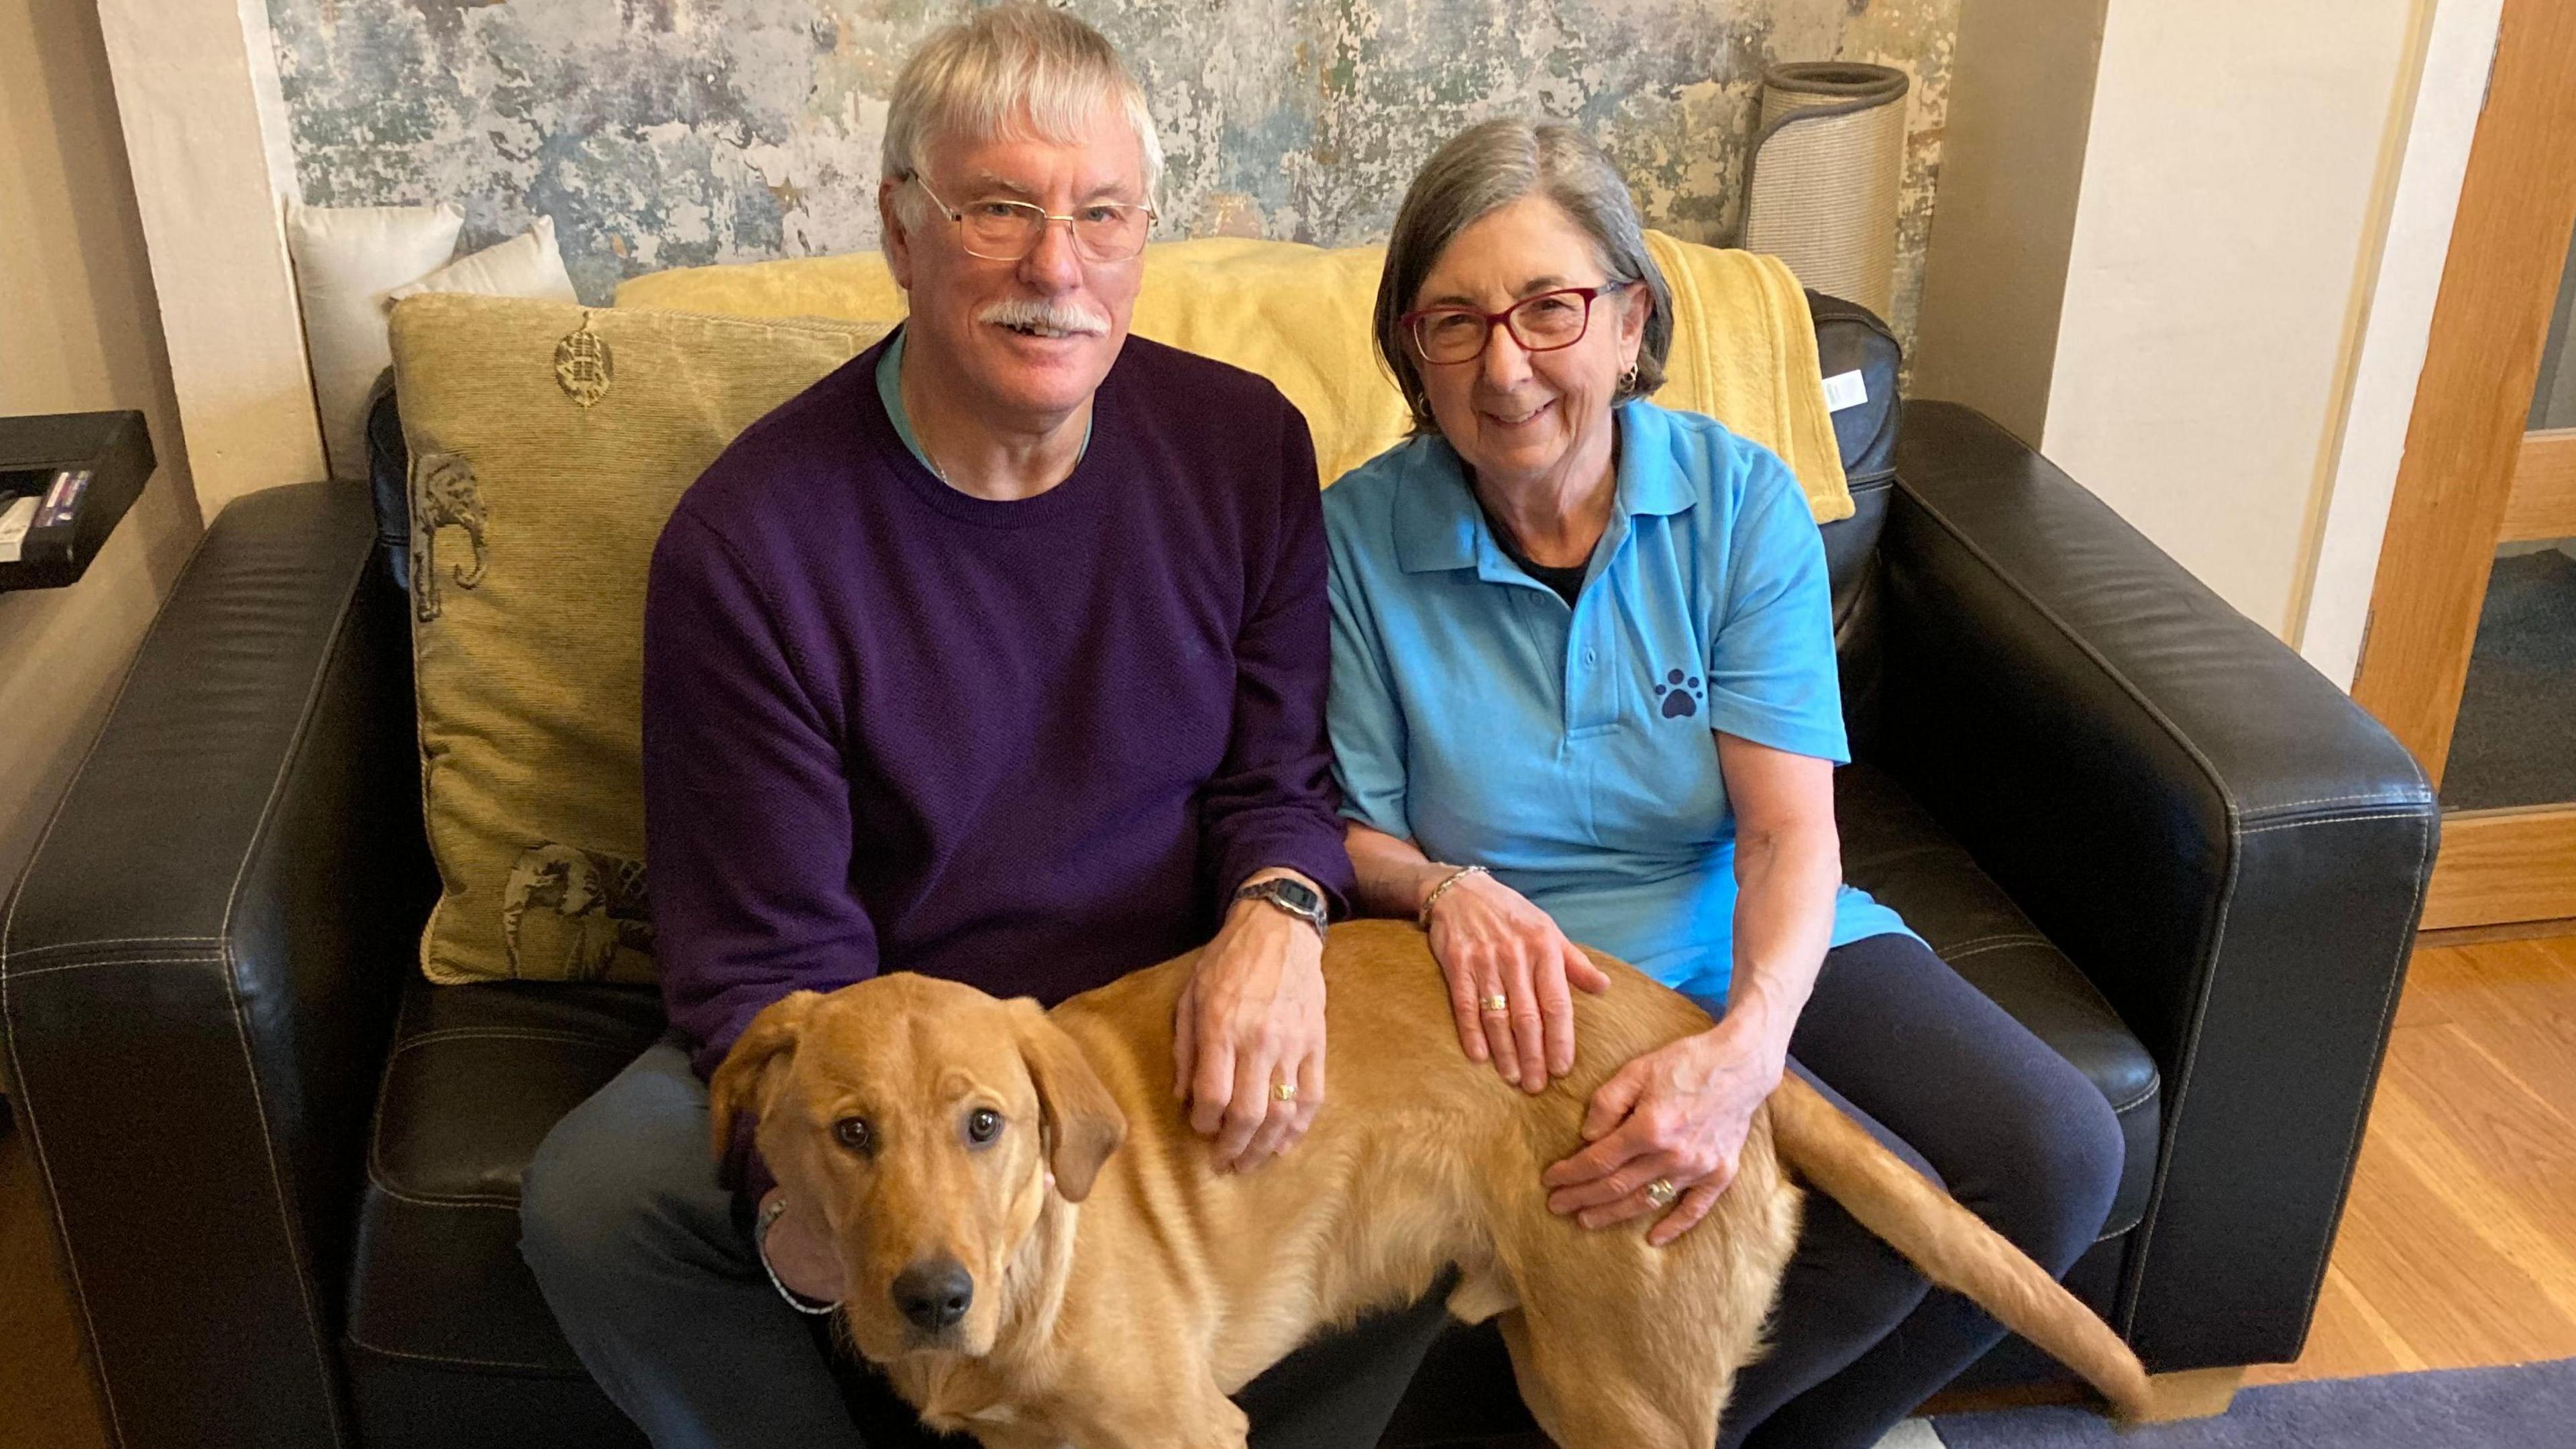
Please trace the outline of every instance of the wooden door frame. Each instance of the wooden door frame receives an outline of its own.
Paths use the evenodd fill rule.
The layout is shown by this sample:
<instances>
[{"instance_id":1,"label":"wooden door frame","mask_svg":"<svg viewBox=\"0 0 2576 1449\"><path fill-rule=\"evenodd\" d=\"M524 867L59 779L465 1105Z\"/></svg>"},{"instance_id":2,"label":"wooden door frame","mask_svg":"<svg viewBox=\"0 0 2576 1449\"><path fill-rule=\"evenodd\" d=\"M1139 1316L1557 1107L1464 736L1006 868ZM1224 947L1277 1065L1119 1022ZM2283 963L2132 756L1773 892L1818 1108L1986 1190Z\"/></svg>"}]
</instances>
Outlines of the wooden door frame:
<instances>
[{"instance_id":1,"label":"wooden door frame","mask_svg":"<svg viewBox=\"0 0 2576 1449\"><path fill-rule=\"evenodd\" d=\"M2353 696L2404 742L2438 787L2447 760L2496 547L2510 530L2539 527L2531 494L2515 512L2515 473L2526 452L2525 425L2576 217L2576 69L2576 5L2563 0L2505 0L2487 100L2475 133L2378 567ZM2527 810L2466 812L2448 816L2425 924L2455 927L2576 914L2576 804Z\"/></svg>"}]
</instances>

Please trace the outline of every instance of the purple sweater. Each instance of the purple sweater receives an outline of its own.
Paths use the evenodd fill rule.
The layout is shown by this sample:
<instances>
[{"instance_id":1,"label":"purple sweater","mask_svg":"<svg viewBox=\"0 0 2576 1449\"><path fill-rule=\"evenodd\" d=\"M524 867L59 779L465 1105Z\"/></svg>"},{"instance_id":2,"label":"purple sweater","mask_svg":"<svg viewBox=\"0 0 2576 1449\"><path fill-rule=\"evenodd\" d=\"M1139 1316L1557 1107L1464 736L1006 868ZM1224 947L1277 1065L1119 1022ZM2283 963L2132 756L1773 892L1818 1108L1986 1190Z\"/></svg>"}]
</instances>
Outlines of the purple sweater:
<instances>
[{"instance_id":1,"label":"purple sweater","mask_svg":"<svg viewBox=\"0 0 2576 1449\"><path fill-rule=\"evenodd\" d=\"M707 1075L758 1010L796 988L829 990L889 969L917 970L1051 1003L1205 942L1237 884L1261 867L1289 866L1339 897L1350 889L1323 723L1329 652L1324 547L1311 444L1301 415L1260 377L1132 337L1097 393L1091 442L1070 478L1037 498L1003 503L958 494L921 467L896 434L873 382L879 348L858 357L743 432L684 496L654 551L645 617L643 759L653 910L666 1010Z\"/></svg>"}]
</instances>

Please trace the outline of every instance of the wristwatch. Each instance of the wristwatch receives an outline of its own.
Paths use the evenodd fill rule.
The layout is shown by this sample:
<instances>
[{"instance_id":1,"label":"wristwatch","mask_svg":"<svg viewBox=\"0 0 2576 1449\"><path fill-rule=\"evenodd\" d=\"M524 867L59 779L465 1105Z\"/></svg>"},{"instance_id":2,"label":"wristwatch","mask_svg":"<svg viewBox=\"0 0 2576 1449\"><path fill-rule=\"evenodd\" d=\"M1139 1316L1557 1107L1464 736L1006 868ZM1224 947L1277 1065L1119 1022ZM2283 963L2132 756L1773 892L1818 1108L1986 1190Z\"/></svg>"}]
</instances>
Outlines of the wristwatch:
<instances>
[{"instance_id":1,"label":"wristwatch","mask_svg":"<svg viewBox=\"0 0 2576 1449\"><path fill-rule=\"evenodd\" d=\"M1243 886L1233 896L1234 901L1259 900L1310 925L1322 939L1327 933L1329 916L1326 902L1319 892L1297 880L1286 877L1274 877L1257 883Z\"/></svg>"}]
</instances>

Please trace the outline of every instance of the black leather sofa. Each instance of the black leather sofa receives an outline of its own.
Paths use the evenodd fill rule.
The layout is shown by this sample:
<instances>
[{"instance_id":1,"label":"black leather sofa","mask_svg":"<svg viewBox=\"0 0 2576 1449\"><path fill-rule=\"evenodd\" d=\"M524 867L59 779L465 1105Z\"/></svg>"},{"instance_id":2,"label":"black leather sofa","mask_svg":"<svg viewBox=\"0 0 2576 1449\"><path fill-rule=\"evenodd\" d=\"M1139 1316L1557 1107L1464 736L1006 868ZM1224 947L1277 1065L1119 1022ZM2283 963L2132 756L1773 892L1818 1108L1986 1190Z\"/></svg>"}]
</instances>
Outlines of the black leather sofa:
<instances>
[{"instance_id":1,"label":"black leather sofa","mask_svg":"<svg viewBox=\"0 0 2576 1449\"><path fill-rule=\"evenodd\" d=\"M640 1443L570 1354L516 1251L519 1173L547 1129L663 1029L652 994L606 987L427 986L414 957L433 883L420 822L405 613L365 487L317 482L247 496L221 514L178 584L0 927L0 996L13 1098L49 1190L116 1442L126 1446L578 1446ZM1861 512L1826 529L1856 762L1837 777L1848 872L2089 1075L2125 1122L2131 1155L2112 1221L2069 1279L2159 1371L2288 1359L2299 1351L2319 1289L2437 841L2437 807L2411 758L2341 693L2003 429L1951 405L1884 403L1836 415ZM1466 1444L1527 1429L1491 1332L1458 1331L1436 1348L1387 1444ZM1858 368L1890 399L1895 349L1874 318L1816 299L1827 372ZM2027 1348L2007 1342L1963 1384L2051 1377Z\"/></svg>"}]
</instances>

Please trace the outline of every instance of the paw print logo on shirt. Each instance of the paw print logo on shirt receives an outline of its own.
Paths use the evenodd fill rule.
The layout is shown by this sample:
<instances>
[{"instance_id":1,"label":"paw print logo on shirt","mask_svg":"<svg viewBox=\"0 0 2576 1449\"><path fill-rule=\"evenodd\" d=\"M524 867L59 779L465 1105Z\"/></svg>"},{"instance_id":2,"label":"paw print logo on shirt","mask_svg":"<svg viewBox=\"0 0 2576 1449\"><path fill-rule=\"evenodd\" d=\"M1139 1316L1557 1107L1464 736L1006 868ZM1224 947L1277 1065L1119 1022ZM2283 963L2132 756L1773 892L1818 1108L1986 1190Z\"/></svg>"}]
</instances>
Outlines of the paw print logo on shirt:
<instances>
[{"instance_id":1,"label":"paw print logo on shirt","mask_svg":"<svg viewBox=\"0 0 2576 1449\"><path fill-rule=\"evenodd\" d=\"M1697 676L1686 676L1683 670L1675 669L1669 672L1664 681L1655 684L1654 692L1662 701L1660 713L1663 718L1684 718L1697 714L1703 693L1702 682Z\"/></svg>"}]
</instances>

